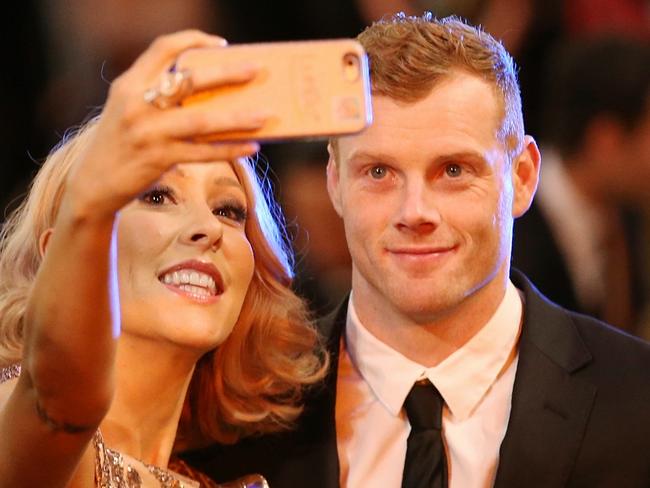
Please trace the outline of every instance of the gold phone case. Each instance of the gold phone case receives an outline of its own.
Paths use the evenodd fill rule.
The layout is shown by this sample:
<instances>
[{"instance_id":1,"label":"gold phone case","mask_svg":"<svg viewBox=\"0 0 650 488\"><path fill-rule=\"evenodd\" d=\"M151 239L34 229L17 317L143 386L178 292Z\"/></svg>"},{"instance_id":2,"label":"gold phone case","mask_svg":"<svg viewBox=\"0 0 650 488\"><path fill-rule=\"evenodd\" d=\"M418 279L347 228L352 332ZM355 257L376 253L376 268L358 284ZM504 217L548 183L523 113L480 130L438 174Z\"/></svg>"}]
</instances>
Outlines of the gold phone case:
<instances>
[{"instance_id":1,"label":"gold phone case","mask_svg":"<svg viewBox=\"0 0 650 488\"><path fill-rule=\"evenodd\" d=\"M259 71L253 80L242 84L220 87L196 93L185 99L182 103L203 103L207 110L233 110L250 111L263 109L273 115L261 129L253 131L238 131L224 132L211 135L206 139L224 141L247 140L269 141L301 138L316 139L337 135L353 134L362 130L372 121L367 57L361 45L351 38L330 40L304 41L233 45L222 48L191 49L183 53L176 62L177 69L188 69L213 64L236 64L249 62L259 67Z\"/></svg>"}]
</instances>

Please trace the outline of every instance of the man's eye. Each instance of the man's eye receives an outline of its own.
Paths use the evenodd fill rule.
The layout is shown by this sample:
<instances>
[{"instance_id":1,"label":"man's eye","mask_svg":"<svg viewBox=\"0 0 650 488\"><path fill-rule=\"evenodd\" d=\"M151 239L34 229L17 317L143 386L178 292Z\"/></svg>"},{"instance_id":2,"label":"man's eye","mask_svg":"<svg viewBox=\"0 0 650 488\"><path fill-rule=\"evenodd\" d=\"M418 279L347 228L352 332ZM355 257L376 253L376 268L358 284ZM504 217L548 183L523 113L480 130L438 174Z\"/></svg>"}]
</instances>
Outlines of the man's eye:
<instances>
[{"instance_id":1,"label":"man's eye","mask_svg":"<svg viewBox=\"0 0 650 488\"><path fill-rule=\"evenodd\" d=\"M462 169L460 165L453 163L452 164L448 164L445 168L445 173L450 177L455 178L461 176L462 172Z\"/></svg>"},{"instance_id":2,"label":"man's eye","mask_svg":"<svg viewBox=\"0 0 650 488\"><path fill-rule=\"evenodd\" d=\"M384 178L387 174L387 169L383 166L373 166L369 171L370 176L375 179L380 179Z\"/></svg>"}]
</instances>

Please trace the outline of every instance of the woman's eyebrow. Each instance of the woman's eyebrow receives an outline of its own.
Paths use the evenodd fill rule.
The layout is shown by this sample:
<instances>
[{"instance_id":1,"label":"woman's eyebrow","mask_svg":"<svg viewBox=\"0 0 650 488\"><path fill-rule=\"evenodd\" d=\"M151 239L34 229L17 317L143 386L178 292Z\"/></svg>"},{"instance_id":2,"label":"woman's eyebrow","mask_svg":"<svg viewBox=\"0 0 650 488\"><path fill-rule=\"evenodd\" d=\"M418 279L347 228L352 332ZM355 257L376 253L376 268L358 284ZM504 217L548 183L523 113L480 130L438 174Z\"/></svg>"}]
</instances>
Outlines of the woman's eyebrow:
<instances>
[{"instance_id":1,"label":"woman's eyebrow","mask_svg":"<svg viewBox=\"0 0 650 488\"><path fill-rule=\"evenodd\" d=\"M228 176L221 176L214 178L213 183L217 186L227 186L242 189L241 183L236 179L232 177Z\"/></svg>"}]
</instances>

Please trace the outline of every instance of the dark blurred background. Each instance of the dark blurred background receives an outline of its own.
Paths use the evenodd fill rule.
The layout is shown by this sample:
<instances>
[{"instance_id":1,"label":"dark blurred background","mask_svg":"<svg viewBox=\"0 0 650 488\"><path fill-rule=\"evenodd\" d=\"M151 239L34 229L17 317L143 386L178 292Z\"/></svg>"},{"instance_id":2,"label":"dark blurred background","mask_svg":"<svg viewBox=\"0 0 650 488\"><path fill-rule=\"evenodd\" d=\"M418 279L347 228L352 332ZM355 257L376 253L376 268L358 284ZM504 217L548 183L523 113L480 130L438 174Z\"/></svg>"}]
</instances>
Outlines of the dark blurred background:
<instances>
[{"instance_id":1,"label":"dark blurred background","mask_svg":"<svg viewBox=\"0 0 650 488\"><path fill-rule=\"evenodd\" d=\"M3 152L1 164L0 204L7 214L20 200L38 166L67 129L81 123L91 111L100 109L110 84L157 35L190 27L220 34L232 43L355 36L372 21L399 11L415 15L427 10L438 16L456 14L482 26L505 44L519 65L527 132L535 136L541 145L545 162L540 191L530 215L516 224L514 260L554 301L599 316L632 333L650 338L650 94L648 90L650 25L650 2L643 0L116 0L22 0L5 15L0 123ZM284 206L299 257L297 287L319 313L334 307L349 289L350 263L340 222L327 201L324 170L327 158L324 142L269 143L261 149L274 174L276 194Z\"/></svg>"}]
</instances>

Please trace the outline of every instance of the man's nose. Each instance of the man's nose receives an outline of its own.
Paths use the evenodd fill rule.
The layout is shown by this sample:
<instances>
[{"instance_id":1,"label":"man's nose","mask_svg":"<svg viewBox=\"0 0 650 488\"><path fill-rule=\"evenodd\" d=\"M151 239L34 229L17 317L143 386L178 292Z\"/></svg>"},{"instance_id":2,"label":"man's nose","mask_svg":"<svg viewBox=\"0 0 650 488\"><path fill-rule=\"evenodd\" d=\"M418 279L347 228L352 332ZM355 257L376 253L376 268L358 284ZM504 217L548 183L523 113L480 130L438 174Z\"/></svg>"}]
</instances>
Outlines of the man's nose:
<instances>
[{"instance_id":1,"label":"man's nose","mask_svg":"<svg viewBox=\"0 0 650 488\"><path fill-rule=\"evenodd\" d=\"M427 186L427 181L423 178L419 178L408 182L403 188L397 216L397 226L400 230L418 233L424 233L433 231L440 223L441 217L433 190Z\"/></svg>"}]
</instances>

